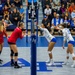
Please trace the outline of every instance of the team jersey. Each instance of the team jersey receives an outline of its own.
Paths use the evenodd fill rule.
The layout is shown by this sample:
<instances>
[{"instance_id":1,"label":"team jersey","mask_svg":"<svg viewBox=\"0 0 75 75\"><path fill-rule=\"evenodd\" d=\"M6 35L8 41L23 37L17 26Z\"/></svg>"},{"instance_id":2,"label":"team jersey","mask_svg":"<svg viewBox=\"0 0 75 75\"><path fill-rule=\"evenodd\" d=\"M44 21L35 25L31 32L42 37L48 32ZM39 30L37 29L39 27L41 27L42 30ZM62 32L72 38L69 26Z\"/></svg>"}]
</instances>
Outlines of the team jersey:
<instances>
[{"instance_id":1,"label":"team jersey","mask_svg":"<svg viewBox=\"0 0 75 75\"><path fill-rule=\"evenodd\" d=\"M7 38L7 35L5 31L1 32L0 30L0 44L4 42L4 38L3 36L4 34Z\"/></svg>"},{"instance_id":2,"label":"team jersey","mask_svg":"<svg viewBox=\"0 0 75 75\"><path fill-rule=\"evenodd\" d=\"M49 43L53 38L56 38L54 36L50 34L48 30L45 28L41 28L40 26L40 28L43 32L43 34Z\"/></svg>"},{"instance_id":3,"label":"team jersey","mask_svg":"<svg viewBox=\"0 0 75 75\"><path fill-rule=\"evenodd\" d=\"M70 41L74 41L74 40L69 29L67 28L66 28L62 29L62 30L64 38L65 41L66 39L68 43Z\"/></svg>"},{"instance_id":4,"label":"team jersey","mask_svg":"<svg viewBox=\"0 0 75 75\"><path fill-rule=\"evenodd\" d=\"M22 33L22 31L18 26L12 33L10 37L8 38L8 42L15 43L16 43L16 42L18 38L22 39L23 38Z\"/></svg>"}]
</instances>

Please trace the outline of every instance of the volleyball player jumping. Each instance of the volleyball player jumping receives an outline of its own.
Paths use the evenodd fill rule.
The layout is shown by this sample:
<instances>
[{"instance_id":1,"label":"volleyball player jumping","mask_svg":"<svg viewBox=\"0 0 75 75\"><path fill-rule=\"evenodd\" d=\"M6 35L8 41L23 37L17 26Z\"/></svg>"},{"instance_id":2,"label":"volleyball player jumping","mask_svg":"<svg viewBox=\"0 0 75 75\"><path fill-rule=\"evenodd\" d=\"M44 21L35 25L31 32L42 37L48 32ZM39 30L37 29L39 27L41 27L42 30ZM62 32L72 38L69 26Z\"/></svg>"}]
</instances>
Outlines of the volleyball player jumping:
<instances>
[{"instance_id":1,"label":"volleyball player jumping","mask_svg":"<svg viewBox=\"0 0 75 75\"><path fill-rule=\"evenodd\" d=\"M5 35L7 39L7 34L2 22L1 20L0 23L0 56L3 48L4 40L3 34L4 35ZM0 59L0 64L2 64L3 60Z\"/></svg>"},{"instance_id":2,"label":"volleyball player jumping","mask_svg":"<svg viewBox=\"0 0 75 75\"><path fill-rule=\"evenodd\" d=\"M63 36L64 37L63 40L63 50L64 48L65 43L67 40L68 44L67 51L66 50L67 55L66 58L67 60L63 63L66 64L68 63L69 56L69 53L72 55L73 63L71 66L71 67L75 67L75 56L73 48L73 46L75 43L74 39L73 38L69 29L65 27L67 26L65 25L64 23L60 29L62 30Z\"/></svg>"},{"instance_id":3,"label":"volleyball player jumping","mask_svg":"<svg viewBox=\"0 0 75 75\"><path fill-rule=\"evenodd\" d=\"M56 42L56 38L52 35L50 33L46 28L36 25L40 28L41 31L42 29L44 37L47 39L48 43L49 41L48 49L49 61L47 61L47 65L49 66L54 65L52 52L54 46Z\"/></svg>"},{"instance_id":4,"label":"volleyball player jumping","mask_svg":"<svg viewBox=\"0 0 75 75\"><path fill-rule=\"evenodd\" d=\"M12 33L10 37L8 39L8 43L10 47L11 51L10 58L11 56L11 66L14 66L14 68L21 68L21 66L19 66L17 62L18 60L18 50L16 44L16 42L18 38L22 39L24 37L25 33L25 31L22 32L22 29L24 29L24 23L22 22L20 22L18 27L16 28L15 29ZM14 55L14 59L13 57Z\"/></svg>"}]
</instances>

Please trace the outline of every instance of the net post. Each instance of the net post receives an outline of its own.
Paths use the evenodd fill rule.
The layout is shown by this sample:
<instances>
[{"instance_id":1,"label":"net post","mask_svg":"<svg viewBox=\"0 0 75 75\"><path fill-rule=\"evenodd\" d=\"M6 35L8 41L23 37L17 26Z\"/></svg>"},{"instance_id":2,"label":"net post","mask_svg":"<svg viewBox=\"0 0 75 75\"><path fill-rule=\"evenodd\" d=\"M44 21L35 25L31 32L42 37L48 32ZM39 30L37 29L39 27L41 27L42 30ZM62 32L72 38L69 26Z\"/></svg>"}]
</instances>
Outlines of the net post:
<instances>
[{"instance_id":1,"label":"net post","mask_svg":"<svg viewBox=\"0 0 75 75\"><path fill-rule=\"evenodd\" d=\"M35 33L34 22L35 16L34 15L35 11L34 7L33 0L32 1L32 9L31 14L32 12L31 25L31 75L36 75L36 37Z\"/></svg>"},{"instance_id":2,"label":"net post","mask_svg":"<svg viewBox=\"0 0 75 75\"><path fill-rule=\"evenodd\" d=\"M36 75L36 38L35 33L32 33L31 36L31 75Z\"/></svg>"},{"instance_id":3,"label":"net post","mask_svg":"<svg viewBox=\"0 0 75 75\"><path fill-rule=\"evenodd\" d=\"M28 34L28 16L26 16L26 33ZM26 8L26 15L28 15L28 8ZM26 37L26 42L28 42L28 36L27 34Z\"/></svg>"}]
</instances>

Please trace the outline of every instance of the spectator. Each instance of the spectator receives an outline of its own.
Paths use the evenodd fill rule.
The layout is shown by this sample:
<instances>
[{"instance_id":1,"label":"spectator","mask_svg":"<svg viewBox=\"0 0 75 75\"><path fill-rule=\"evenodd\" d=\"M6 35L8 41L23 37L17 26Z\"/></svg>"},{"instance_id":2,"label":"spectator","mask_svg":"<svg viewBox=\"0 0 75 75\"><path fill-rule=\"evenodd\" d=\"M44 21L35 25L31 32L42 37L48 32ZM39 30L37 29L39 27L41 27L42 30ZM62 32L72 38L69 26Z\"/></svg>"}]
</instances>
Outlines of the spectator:
<instances>
[{"instance_id":1,"label":"spectator","mask_svg":"<svg viewBox=\"0 0 75 75\"><path fill-rule=\"evenodd\" d=\"M2 12L4 5L5 4L1 3L1 0L0 1L0 15L3 15L3 12Z\"/></svg>"},{"instance_id":2,"label":"spectator","mask_svg":"<svg viewBox=\"0 0 75 75\"><path fill-rule=\"evenodd\" d=\"M55 4L53 4L52 9L52 13L57 12L57 6L56 8Z\"/></svg>"},{"instance_id":3,"label":"spectator","mask_svg":"<svg viewBox=\"0 0 75 75\"><path fill-rule=\"evenodd\" d=\"M17 25L20 20L20 13L18 12L17 11L16 7L13 11L12 16L12 20L14 25Z\"/></svg>"},{"instance_id":4,"label":"spectator","mask_svg":"<svg viewBox=\"0 0 75 75\"><path fill-rule=\"evenodd\" d=\"M6 4L3 9L3 12L4 20L6 16L9 16L9 10Z\"/></svg>"},{"instance_id":5,"label":"spectator","mask_svg":"<svg viewBox=\"0 0 75 75\"><path fill-rule=\"evenodd\" d=\"M11 3L11 7L10 10L12 14L14 12L12 11L16 8L17 10L17 8L14 3Z\"/></svg>"},{"instance_id":6,"label":"spectator","mask_svg":"<svg viewBox=\"0 0 75 75\"><path fill-rule=\"evenodd\" d=\"M75 16L72 21L71 19L71 29L74 30L75 30Z\"/></svg>"},{"instance_id":7,"label":"spectator","mask_svg":"<svg viewBox=\"0 0 75 75\"><path fill-rule=\"evenodd\" d=\"M69 12L67 8L66 7L64 14L65 15L70 19L71 18L71 14Z\"/></svg>"},{"instance_id":8,"label":"spectator","mask_svg":"<svg viewBox=\"0 0 75 75\"><path fill-rule=\"evenodd\" d=\"M72 21L75 16L75 9L74 9L71 14L71 15Z\"/></svg>"},{"instance_id":9,"label":"spectator","mask_svg":"<svg viewBox=\"0 0 75 75\"><path fill-rule=\"evenodd\" d=\"M21 21L23 21L24 17L24 9L22 5L20 7L19 13L20 11Z\"/></svg>"},{"instance_id":10,"label":"spectator","mask_svg":"<svg viewBox=\"0 0 75 75\"><path fill-rule=\"evenodd\" d=\"M50 7L50 0L41 0L42 6L43 11L42 9L43 13L43 17L44 15L44 10L46 7L46 5L49 5Z\"/></svg>"},{"instance_id":11,"label":"spectator","mask_svg":"<svg viewBox=\"0 0 75 75\"><path fill-rule=\"evenodd\" d=\"M4 21L6 20L2 19L2 22L4 26L5 31L8 26L8 24Z\"/></svg>"},{"instance_id":12,"label":"spectator","mask_svg":"<svg viewBox=\"0 0 75 75\"><path fill-rule=\"evenodd\" d=\"M75 8L75 6L74 2L72 2L69 8L68 9L68 10L70 13L71 14Z\"/></svg>"},{"instance_id":13,"label":"spectator","mask_svg":"<svg viewBox=\"0 0 75 75\"><path fill-rule=\"evenodd\" d=\"M15 7L16 6L19 10L20 6L21 5L22 5L21 1L19 0L14 0Z\"/></svg>"},{"instance_id":14,"label":"spectator","mask_svg":"<svg viewBox=\"0 0 75 75\"><path fill-rule=\"evenodd\" d=\"M45 0L44 3L44 10L47 4L48 5L50 6L50 0Z\"/></svg>"},{"instance_id":15,"label":"spectator","mask_svg":"<svg viewBox=\"0 0 75 75\"><path fill-rule=\"evenodd\" d=\"M8 16L6 16L4 21L8 24L8 26L12 25L12 24Z\"/></svg>"},{"instance_id":16,"label":"spectator","mask_svg":"<svg viewBox=\"0 0 75 75\"><path fill-rule=\"evenodd\" d=\"M55 18L52 19L52 24L51 29L51 33L54 34L54 30L58 30L58 28L62 23L63 25L63 21L59 16L59 14L57 14Z\"/></svg>"},{"instance_id":17,"label":"spectator","mask_svg":"<svg viewBox=\"0 0 75 75\"><path fill-rule=\"evenodd\" d=\"M7 1L5 0L1 0L2 3L5 3Z\"/></svg>"},{"instance_id":18,"label":"spectator","mask_svg":"<svg viewBox=\"0 0 75 75\"><path fill-rule=\"evenodd\" d=\"M7 0L5 3L6 6L10 9L11 8L11 4L10 0Z\"/></svg>"},{"instance_id":19,"label":"spectator","mask_svg":"<svg viewBox=\"0 0 75 75\"><path fill-rule=\"evenodd\" d=\"M60 9L60 13L63 14L65 12L65 8L64 4L62 4Z\"/></svg>"},{"instance_id":20,"label":"spectator","mask_svg":"<svg viewBox=\"0 0 75 75\"><path fill-rule=\"evenodd\" d=\"M60 0L53 0L54 4L57 6L61 5L60 4Z\"/></svg>"},{"instance_id":21,"label":"spectator","mask_svg":"<svg viewBox=\"0 0 75 75\"><path fill-rule=\"evenodd\" d=\"M48 29L49 32L50 30L50 22L48 18L49 17L45 15L42 21L42 22L41 26ZM42 36L42 32L41 30L41 34Z\"/></svg>"},{"instance_id":22,"label":"spectator","mask_svg":"<svg viewBox=\"0 0 75 75\"><path fill-rule=\"evenodd\" d=\"M56 18L57 12L55 10L52 14L52 18Z\"/></svg>"},{"instance_id":23,"label":"spectator","mask_svg":"<svg viewBox=\"0 0 75 75\"><path fill-rule=\"evenodd\" d=\"M42 25L43 27L48 29L50 32L50 22L48 18L49 17L45 15L43 20L42 21Z\"/></svg>"},{"instance_id":24,"label":"spectator","mask_svg":"<svg viewBox=\"0 0 75 75\"><path fill-rule=\"evenodd\" d=\"M61 14L60 13L60 6L61 8L60 0L53 0L54 4L54 5L56 8L57 9L57 13Z\"/></svg>"},{"instance_id":25,"label":"spectator","mask_svg":"<svg viewBox=\"0 0 75 75\"><path fill-rule=\"evenodd\" d=\"M51 23L52 16L51 15L52 11L50 7L48 6L50 5L46 5L46 7L44 11L44 14L47 15L49 20L50 20L50 25Z\"/></svg>"},{"instance_id":26,"label":"spectator","mask_svg":"<svg viewBox=\"0 0 75 75\"><path fill-rule=\"evenodd\" d=\"M61 0L61 4L64 4L65 8L67 7L67 0Z\"/></svg>"},{"instance_id":27,"label":"spectator","mask_svg":"<svg viewBox=\"0 0 75 75\"><path fill-rule=\"evenodd\" d=\"M44 14L48 16L51 15L52 12L50 7L48 6L50 5L46 5L46 7L44 11Z\"/></svg>"},{"instance_id":28,"label":"spectator","mask_svg":"<svg viewBox=\"0 0 75 75\"><path fill-rule=\"evenodd\" d=\"M51 8L55 5L54 4L53 0L50 0L50 6Z\"/></svg>"},{"instance_id":29,"label":"spectator","mask_svg":"<svg viewBox=\"0 0 75 75\"><path fill-rule=\"evenodd\" d=\"M67 18L69 17L65 15L63 20L63 24L64 22L67 26L67 28L70 28L70 22L71 22L69 18Z\"/></svg>"}]
</instances>

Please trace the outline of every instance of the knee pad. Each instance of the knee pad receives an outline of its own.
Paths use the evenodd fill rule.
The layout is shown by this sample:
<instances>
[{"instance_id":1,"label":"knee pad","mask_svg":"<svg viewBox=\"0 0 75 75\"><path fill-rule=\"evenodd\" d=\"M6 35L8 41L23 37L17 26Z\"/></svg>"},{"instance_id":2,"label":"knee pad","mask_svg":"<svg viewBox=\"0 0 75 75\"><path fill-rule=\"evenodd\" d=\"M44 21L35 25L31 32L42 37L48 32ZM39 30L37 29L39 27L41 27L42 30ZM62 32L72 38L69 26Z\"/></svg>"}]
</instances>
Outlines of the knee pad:
<instances>
[{"instance_id":1,"label":"knee pad","mask_svg":"<svg viewBox=\"0 0 75 75\"><path fill-rule=\"evenodd\" d=\"M13 56L14 54L13 50L11 50L11 52L10 56Z\"/></svg>"},{"instance_id":2,"label":"knee pad","mask_svg":"<svg viewBox=\"0 0 75 75\"><path fill-rule=\"evenodd\" d=\"M15 55L13 56L18 56L18 52L13 54Z\"/></svg>"},{"instance_id":3,"label":"knee pad","mask_svg":"<svg viewBox=\"0 0 75 75\"><path fill-rule=\"evenodd\" d=\"M75 54L73 53L72 52L72 57L75 57Z\"/></svg>"},{"instance_id":4,"label":"knee pad","mask_svg":"<svg viewBox=\"0 0 75 75\"><path fill-rule=\"evenodd\" d=\"M0 55L1 53L3 51L0 51Z\"/></svg>"},{"instance_id":5,"label":"knee pad","mask_svg":"<svg viewBox=\"0 0 75 75\"><path fill-rule=\"evenodd\" d=\"M53 51L48 51L49 54L53 53L51 52Z\"/></svg>"}]
</instances>

